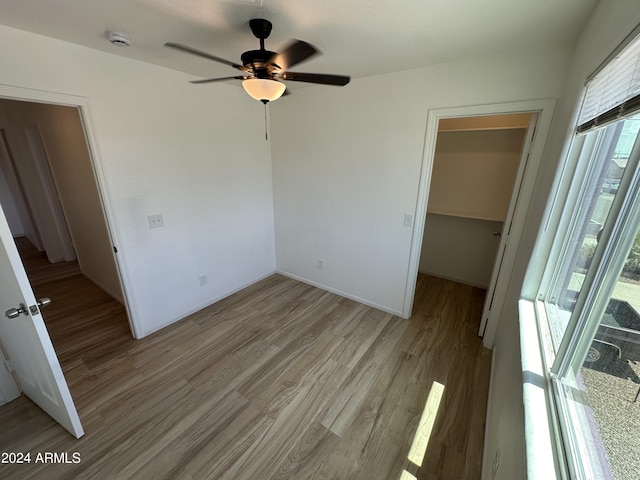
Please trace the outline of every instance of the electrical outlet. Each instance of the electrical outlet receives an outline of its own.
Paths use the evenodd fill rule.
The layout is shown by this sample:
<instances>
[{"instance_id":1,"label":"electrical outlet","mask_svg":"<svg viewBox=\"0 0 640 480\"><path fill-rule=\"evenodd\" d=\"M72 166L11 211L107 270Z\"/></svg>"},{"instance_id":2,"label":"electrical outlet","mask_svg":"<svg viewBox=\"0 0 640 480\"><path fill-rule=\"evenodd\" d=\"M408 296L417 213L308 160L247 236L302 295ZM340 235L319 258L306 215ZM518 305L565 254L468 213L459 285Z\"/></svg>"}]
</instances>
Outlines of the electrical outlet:
<instances>
[{"instance_id":1,"label":"electrical outlet","mask_svg":"<svg viewBox=\"0 0 640 480\"><path fill-rule=\"evenodd\" d=\"M152 228L157 228L164 227L164 223L163 216L162 214L153 214L155 215L150 215L148 216L149 228L154 229Z\"/></svg>"},{"instance_id":2,"label":"electrical outlet","mask_svg":"<svg viewBox=\"0 0 640 480\"><path fill-rule=\"evenodd\" d=\"M207 274L200 274L199 276L199 280L200 286L203 286L207 284L208 280Z\"/></svg>"},{"instance_id":3,"label":"electrical outlet","mask_svg":"<svg viewBox=\"0 0 640 480\"><path fill-rule=\"evenodd\" d=\"M318 258L317 263L316 265L318 269L324 269L325 265L325 263L324 259L322 259Z\"/></svg>"}]
</instances>

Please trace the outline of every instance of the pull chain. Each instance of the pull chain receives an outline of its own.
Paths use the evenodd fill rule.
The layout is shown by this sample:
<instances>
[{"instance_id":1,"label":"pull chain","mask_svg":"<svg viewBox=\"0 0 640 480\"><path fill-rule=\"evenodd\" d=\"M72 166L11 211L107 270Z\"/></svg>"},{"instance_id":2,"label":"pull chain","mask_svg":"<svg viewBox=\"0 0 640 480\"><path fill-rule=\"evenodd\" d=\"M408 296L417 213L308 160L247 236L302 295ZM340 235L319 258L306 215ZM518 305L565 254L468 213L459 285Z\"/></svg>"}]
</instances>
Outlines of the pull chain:
<instances>
[{"instance_id":1,"label":"pull chain","mask_svg":"<svg viewBox=\"0 0 640 480\"><path fill-rule=\"evenodd\" d=\"M264 114L265 134L265 141L268 141L268 134L267 115L267 105L268 101L262 100L261 100L264 105Z\"/></svg>"}]
</instances>

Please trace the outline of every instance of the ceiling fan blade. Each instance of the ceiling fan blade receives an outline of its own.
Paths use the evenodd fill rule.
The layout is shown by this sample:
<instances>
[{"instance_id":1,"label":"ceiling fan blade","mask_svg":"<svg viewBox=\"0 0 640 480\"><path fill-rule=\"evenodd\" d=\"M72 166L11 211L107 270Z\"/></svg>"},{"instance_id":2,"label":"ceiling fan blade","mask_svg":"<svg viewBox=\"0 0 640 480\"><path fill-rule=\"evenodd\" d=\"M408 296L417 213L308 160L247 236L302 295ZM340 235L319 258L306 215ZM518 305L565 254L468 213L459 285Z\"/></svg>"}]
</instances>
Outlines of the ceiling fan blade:
<instances>
[{"instance_id":1,"label":"ceiling fan blade","mask_svg":"<svg viewBox=\"0 0 640 480\"><path fill-rule=\"evenodd\" d=\"M230 61L210 54L182 44L172 42L168 42L163 45L177 50L198 56L224 64L240 70L246 71L248 69L246 67Z\"/></svg>"},{"instance_id":2,"label":"ceiling fan blade","mask_svg":"<svg viewBox=\"0 0 640 480\"><path fill-rule=\"evenodd\" d=\"M252 77L244 76L233 76L231 77L227 77L215 78L196 80L191 81L188 83L196 84L200 84L217 82L229 80L244 80Z\"/></svg>"},{"instance_id":3,"label":"ceiling fan blade","mask_svg":"<svg viewBox=\"0 0 640 480\"><path fill-rule=\"evenodd\" d=\"M288 71L281 74L279 78L286 81L294 81L311 83L340 86L346 86L350 81L350 77L341 75L323 74L292 72Z\"/></svg>"},{"instance_id":4,"label":"ceiling fan blade","mask_svg":"<svg viewBox=\"0 0 640 480\"><path fill-rule=\"evenodd\" d=\"M269 59L269 63L276 65L283 71L284 71L293 66L306 60L315 55L321 53L312 45L303 41L294 39L284 50L274 55Z\"/></svg>"}]
</instances>

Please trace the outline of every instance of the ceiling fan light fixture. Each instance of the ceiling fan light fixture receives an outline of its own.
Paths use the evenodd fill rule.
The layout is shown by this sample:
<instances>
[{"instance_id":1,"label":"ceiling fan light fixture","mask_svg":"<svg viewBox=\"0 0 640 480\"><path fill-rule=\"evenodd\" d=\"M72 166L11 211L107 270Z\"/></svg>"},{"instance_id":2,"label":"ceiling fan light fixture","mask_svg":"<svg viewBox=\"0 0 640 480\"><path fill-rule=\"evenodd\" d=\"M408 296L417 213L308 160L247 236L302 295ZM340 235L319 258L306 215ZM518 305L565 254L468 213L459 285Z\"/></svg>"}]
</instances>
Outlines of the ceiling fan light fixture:
<instances>
[{"instance_id":1,"label":"ceiling fan light fixture","mask_svg":"<svg viewBox=\"0 0 640 480\"><path fill-rule=\"evenodd\" d=\"M251 79L247 79L242 82L243 87L245 90L251 97L264 103L276 100L282 96L286 89L286 86L282 83L275 80L252 78Z\"/></svg>"}]
</instances>

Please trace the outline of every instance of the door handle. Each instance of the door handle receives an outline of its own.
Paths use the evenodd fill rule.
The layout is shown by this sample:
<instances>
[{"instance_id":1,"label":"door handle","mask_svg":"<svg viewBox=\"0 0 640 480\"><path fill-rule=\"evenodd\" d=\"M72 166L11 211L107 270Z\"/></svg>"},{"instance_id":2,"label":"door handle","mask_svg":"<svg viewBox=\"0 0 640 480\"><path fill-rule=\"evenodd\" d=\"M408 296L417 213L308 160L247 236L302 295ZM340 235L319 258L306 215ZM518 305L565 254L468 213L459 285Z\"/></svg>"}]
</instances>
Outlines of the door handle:
<instances>
[{"instance_id":1,"label":"door handle","mask_svg":"<svg viewBox=\"0 0 640 480\"><path fill-rule=\"evenodd\" d=\"M499 231L494 231L493 234L493 236L498 237L502 236L501 235L501 232Z\"/></svg>"},{"instance_id":2,"label":"door handle","mask_svg":"<svg viewBox=\"0 0 640 480\"><path fill-rule=\"evenodd\" d=\"M50 305L52 302L50 298L46 297L43 297L37 300L37 307L34 305L28 308L22 303L20 304L18 308L13 308L6 311L5 314L6 317L11 319L16 318L20 316L20 314L28 315L29 310L33 316L39 313L38 307L44 307Z\"/></svg>"},{"instance_id":3,"label":"door handle","mask_svg":"<svg viewBox=\"0 0 640 480\"><path fill-rule=\"evenodd\" d=\"M5 316L11 319L16 318L20 316L20 314L28 315L28 310L26 306L22 303L21 303L19 307L10 309L5 312Z\"/></svg>"},{"instance_id":4,"label":"door handle","mask_svg":"<svg viewBox=\"0 0 640 480\"><path fill-rule=\"evenodd\" d=\"M40 307L44 307L50 305L52 302L50 298L48 297L43 297L39 299L38 298L37 305Z\"/></svg>"}]
</instances>

